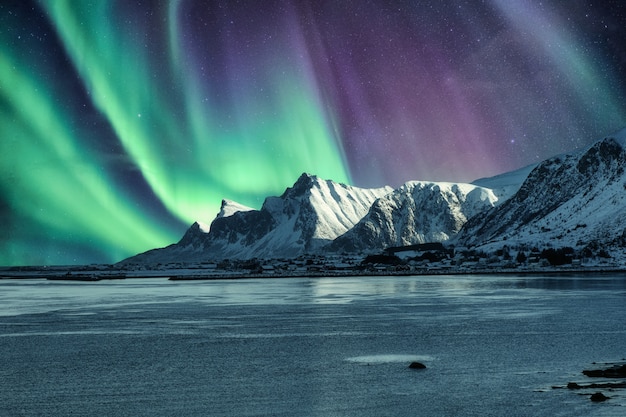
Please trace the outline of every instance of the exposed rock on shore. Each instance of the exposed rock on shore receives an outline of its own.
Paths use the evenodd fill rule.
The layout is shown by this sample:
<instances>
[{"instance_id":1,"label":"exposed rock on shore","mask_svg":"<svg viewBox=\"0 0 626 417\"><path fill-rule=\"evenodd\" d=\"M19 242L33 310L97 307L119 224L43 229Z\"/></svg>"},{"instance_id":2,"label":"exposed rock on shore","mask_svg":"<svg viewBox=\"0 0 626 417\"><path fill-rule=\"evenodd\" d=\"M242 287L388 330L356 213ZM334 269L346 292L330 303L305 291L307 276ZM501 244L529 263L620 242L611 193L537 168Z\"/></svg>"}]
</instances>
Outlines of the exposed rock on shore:
<instances>
[{"instance_id":1,"label":"exposed rock on shore","mask_svg":"<svg viewBox=\"0 0 626 417\"><path fill-rule=\"evenodd\" d=\"M587 376L590 377L619 378L626 378L626 364L622 365L615 365L609 368L605 369L588 370L584 370L582 373Z\"/></svg>"},{"instance_id":2,"label":"exposed rock on shore","mask_svg":"<svg viewBox=\"0 0 626 417\"><path fill-rule=\"evenodd\" d=\"M552 388L566 388L571 390L600 389L605 389L611 391L626 388L626 381L619 381L614 382L610 381L603 381L601 382L586 383L570 382L564 387L560 386L556 386ZM626 378L626 364L615 364L604 369L599 369L583 370L582 373L589 378L607 378L611 379L620 378ZM612 398L599 391L590 394L586 393L584 395L590 395L590 400L594 402L602 402Z\"/></svg>"}]
</instances>

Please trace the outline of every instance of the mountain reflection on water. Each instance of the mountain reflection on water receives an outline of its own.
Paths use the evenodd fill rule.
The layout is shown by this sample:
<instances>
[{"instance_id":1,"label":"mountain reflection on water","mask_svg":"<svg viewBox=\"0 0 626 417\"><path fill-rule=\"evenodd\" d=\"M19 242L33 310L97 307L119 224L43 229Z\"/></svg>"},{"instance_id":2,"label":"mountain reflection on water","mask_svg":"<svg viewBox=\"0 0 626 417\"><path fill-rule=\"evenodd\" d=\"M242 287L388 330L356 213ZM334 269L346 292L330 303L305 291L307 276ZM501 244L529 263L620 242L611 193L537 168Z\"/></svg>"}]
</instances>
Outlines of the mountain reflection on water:
<instances>
[{"instance_id":1,"label":"mountain reflection on water","mask_svg":"<svg viewBox=\"0 0 626 417\"><path fill-rule=\"evenodd\" d=\"M37 280L0 280L0 349L3 365L0 369L1 415L153 415L394 416L435 415L445 416L622 416L626 405L626 391L605 391L610 400L594 405L585 390L552 389L570 382L586 382L581 371L594 362L622 361L626 353L626 278L611 274L591 276L449 276L262 279L215 281L174 281L147 279L89 282L68 282ZM412 360L426 364L424 371L407 369Z\"/></svg>"}]
</instances>

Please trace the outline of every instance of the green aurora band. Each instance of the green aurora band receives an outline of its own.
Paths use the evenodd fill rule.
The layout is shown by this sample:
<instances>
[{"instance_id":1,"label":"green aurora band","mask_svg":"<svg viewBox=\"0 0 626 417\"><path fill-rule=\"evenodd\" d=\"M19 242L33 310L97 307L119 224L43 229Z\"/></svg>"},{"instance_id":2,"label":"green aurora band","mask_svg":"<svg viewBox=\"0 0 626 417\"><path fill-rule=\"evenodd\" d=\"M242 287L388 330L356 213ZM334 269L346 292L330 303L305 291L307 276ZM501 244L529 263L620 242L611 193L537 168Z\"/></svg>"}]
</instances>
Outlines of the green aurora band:
<instances>
[{"instance_id":1,"label":"green aurora band","mask_svg":"<svg viewBox=\"0 0 626 417\"><path fill-rule=\"evenodd\" d=\"M155 220L146 219L142 212L133 207L131 198L115 187L105 172L99 169L102 165L72 132L71 119L55 101L53 93L33 74L25 75L24 67L3 56L0 60L0 74L3 104L0 108L0 121L3 131L3 139L0 143L0 154L17 156L11 159L3 158L0 188L5 199L11 203L13 210L26 214L23 220L31 229L46 230L46 238L56 243L57 250L62 251L63 247L80 245L97 247L99 252L119 256L156 242L166 242L171 236L160 228ZM41 247L41 241L33 240L10 240L9 248L3 239L1 264L19 264L33 260L32 249ZM7 225L4 231L10 233L12 225ZM40 260L56 256L53 252ZM94 236L98 236L98 242L93 241ZM61 252L58 259L65 259Z\"/></svg>"},{"instance_id":2,"label":"green aurora band","mask_svg":"<svg viewBox=\"0 0 626 417\"><path fill-rule=\"evenodd\" d=\"M224 107L212 102L210 91L185 58L177 24L178 2L171 2L164 12L169 23L169 37L155 40L165 45L160 56L151 55L144 42L148 28L139 28L119 14L112 3L104 0L99 2L45 1L41 2L94 107L106 120L134 166L138 168L154 194L171 215L187 226L197 219L209 223L219 209L221 198L229 198L256 207L264 196L279 193L304 171L345 182L350 182L332 116L324 106L312 78L307 78L307 68L299 63L283 62L277 57L267 61L265 83L261 89L240 81L230 107ZM8 220L28 222L34 240L12 239L10 227L1 241L0 264L7 265L42 263L81 263L97 254L109 262L179 240L183 228L164 225L119 182L112 179L103 167L107 164L86 146L79 130L72 128L78 122L63 111L63 91L38 76L42 62L31 61L17 48L0 57L0 122L3 140L0 144L1 154L16 156L9 161L3 157L0 187L11 212L19 212L24 218ZM67 259L64 249L84 247L85 259ZM35 254L31 252L46 246L37 235L45 229L46 239L56 249Z\"/></svg>"},{"instance_id":3,"label":"green aurora band","mask_svg":"<svg viewBox=\"0 0 626 417\"><path fill-rule=\"evenodd\" d=\"M141 44L144 32L135 40L127 36L131 29L113 30L110 22L119 20L109 3L103 1L96 3L99 10L84 2L57 1L44 3L78 72L90 91L95 105L109 120L125 149L138 166L155 193L169 210L186 223L207 217L207 210L215 208L221 196L233 196L244 203L257 204L257 197L286 187L285 178L295 178L304 171L312 171L339 181L348 181L336 133L330 128L315 86L308 88L308 81L299 76L299 70L287 68L277 78L274 68L285 68L274 61L266 68L268 75L266 90L272 92L270 97L256 98L253 88L244 85L232 109L221 109L211 104L209 96L199 94L203 89L199 80L190 75L192 68L186 68L179 41L175 36L180 30L176 27L170 31L170 70L160 75L157 85L150 70L160 67L158 62L153 62ZM176 1L170 4L170 22L176 22ZM166 95L159 86L170 86Z\"/></svg>"}]
</instances>

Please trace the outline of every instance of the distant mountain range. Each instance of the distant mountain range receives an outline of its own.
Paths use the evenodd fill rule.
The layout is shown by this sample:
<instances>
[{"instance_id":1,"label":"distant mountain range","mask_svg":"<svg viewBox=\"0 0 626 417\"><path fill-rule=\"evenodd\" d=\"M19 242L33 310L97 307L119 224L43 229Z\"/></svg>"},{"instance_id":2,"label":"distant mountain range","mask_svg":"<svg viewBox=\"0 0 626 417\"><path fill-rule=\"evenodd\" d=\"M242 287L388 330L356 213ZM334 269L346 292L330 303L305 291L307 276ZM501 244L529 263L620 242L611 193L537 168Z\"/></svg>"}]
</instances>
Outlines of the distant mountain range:
<instances>
[{"instance_id":1,"label":"distant mountain range","mask_svg":"<svg viewBox=\"0 0 626 417\"><path fill-rule=\"evenodd\" d=\"M123 264L145 264L214 261L224 259L278 258L310 254L355 253L363 254L378 253L388 247L431 242L446 242L454 245L486 251L496 251L504 246L521 248L570 247L592 251L603 249L621 250L626 244L626 128L581 151L551 158L538 164L493 177L478 180L471 184L442 182L410 181L395 190L391 188L362 189L304 174L279 197L267 197L260 211L223 199L220 212L209 226L196 222L187 231L179 242L166 247L149 251L124 260Z\"/></svg>"}]
</instances>

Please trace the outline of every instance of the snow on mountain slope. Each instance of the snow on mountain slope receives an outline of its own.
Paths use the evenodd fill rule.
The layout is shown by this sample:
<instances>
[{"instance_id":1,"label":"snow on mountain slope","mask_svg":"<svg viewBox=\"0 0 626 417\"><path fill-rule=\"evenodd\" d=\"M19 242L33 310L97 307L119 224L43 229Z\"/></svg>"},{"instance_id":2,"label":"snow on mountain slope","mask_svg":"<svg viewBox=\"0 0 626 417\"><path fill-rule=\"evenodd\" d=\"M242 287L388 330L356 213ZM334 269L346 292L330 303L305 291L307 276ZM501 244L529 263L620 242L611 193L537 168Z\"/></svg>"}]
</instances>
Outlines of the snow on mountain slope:
<instances>
[{"instance_id":1,"label":"snow on mountain slope","mask_svg":"<svg viewBox=\"0 0 626 417\"><path fill-rule=\"evenodd\" d=\"M332 251L359 252L376 252L387 247L400 246L429 242L442 242L457 234L467 219L494 206L498 199L491 190L473 184L438 182L411 181L387 195L376 200L365 217L352 229L338 238L327 248Z\"/></svg>"},{"instance_id":2,"label":"snow on mountain slope","mask_svg":"<svg viewBox=\"0 0 626 417\"><path fill-rule=\"evenodd\" d=\"M238 212L244 212L254 210L253 208L238 203L231 200L223 199L221 206L220 211L217 216L217 218L225 217L229 217ZM193 223L199 227L199 231L205 233L209 233L210 229L210 225L199 221Z\"/></svg>"},{"instance_id":3,"label":"snow on mountain slope","mask_svg":"<svg viewBox=\"0 0 626 417\"><path fill-rule=\"evenodd\" d=\"M220 211L216 217L228 217L238 212L243 212L255 210L252 208L233 201L224 199L222 202Z\"/></svg>"},{"instance_id":4,"label":"snow on mountain slope","mask_svg":"<svg viewBox=\"0 0 626 417\"><path fill-rule=\"evenodd\" d=\"M472 184L491 189L498 198L496 205L501 204L517 192L528 175L538 164L532 164L516 170L491 177L478 179L472 182Z\"/></svg>"},{"instance_id":5,"label":"snow on mountain slope","mask_svg":"<svg viewBox=\"0 0 626 417\"><path fill-rule=\"evenodd\" d=\"M314 175L303 174L292 187L288 188L280 197L268 197L260 210L255 210L223 200L222 209L211 225L209 233L198 223L194 223L177 244L144 253L124 261L128 263L184 262L214 260L229 258L241 259L286 257L295 256L305 252L313 252L353 227L367 212L372 203L378 198L392 191L390 187L371 189L363 189L320 179Z\"/></svg>"},{"instance_id":6,"label":"snow on mountain slope","mask_svg":"<svg viewBox=\"0 0 626 417\"><path fill-rule=\"evenodd\" d=\"M458 243L467 246L479 246L487 250L499 248L505 244L511 246L536 246L575 247L622 246L626 236L626 129L608 137L577 153L551 158L539 164L529 175L516 194L495 209L472 218L458 235Z\"/></svg>"}]
</instances>

